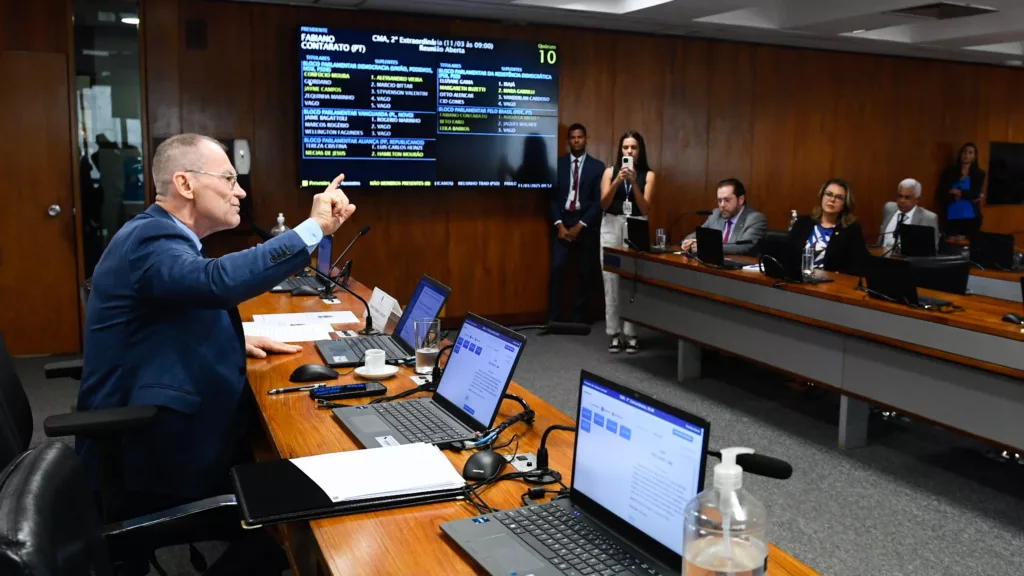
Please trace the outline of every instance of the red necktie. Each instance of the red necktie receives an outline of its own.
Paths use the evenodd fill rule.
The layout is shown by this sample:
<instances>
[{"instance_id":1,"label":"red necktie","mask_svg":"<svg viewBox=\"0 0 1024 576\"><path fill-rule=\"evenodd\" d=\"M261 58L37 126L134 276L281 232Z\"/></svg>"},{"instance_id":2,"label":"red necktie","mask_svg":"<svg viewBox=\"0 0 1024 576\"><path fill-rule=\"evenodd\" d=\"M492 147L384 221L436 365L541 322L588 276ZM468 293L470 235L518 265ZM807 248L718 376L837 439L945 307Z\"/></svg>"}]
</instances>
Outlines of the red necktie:
<instances>
[{"instance_id":1,"label":"red necktie","mask_svg":"<svg viewBox=\"0 0 1024 576\"><path fill-rule=\"evenodd\" d=\"M732 221L728 219L726 226L725 233L723 239L723 243L728 243L731 233L732 225Z\"/></svg>"},{"instance_id":2,"label":"red necktie","mask_svg":"<svg viewBox=\"0 0 1024 576\"><path fill-rule=\"evenodd\" d=\"M573 181L573 195L570 203L569 210L571 212L575 212L577 205L579 182L579 160L578 158L574 160Z\"/></svg>"}]
</instances>

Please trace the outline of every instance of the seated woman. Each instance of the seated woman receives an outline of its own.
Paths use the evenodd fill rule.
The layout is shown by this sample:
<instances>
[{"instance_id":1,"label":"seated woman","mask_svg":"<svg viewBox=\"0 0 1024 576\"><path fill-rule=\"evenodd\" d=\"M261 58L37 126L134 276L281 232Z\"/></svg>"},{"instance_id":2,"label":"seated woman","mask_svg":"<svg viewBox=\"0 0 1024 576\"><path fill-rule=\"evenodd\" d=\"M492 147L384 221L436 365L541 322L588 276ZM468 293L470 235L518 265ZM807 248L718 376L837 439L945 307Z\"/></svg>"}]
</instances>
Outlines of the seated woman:
<instances>
[{"instance_id":1,"label":"seated woman","mask_svg":"<svg viewBox=\"0 0 1024 576\"><path fill-rule=\"evenodd\" d=\"M855 202L853 194L847 182L837 177L826 182L819 192L817 205L810 216L800 216L794 224L790 232L791 241L804 245L812 245L814 252L814 267L830 271L838 271L857 274L861 269L861 265L869 255L861 227L854 214Z\"/></svg>"}]
</instances>

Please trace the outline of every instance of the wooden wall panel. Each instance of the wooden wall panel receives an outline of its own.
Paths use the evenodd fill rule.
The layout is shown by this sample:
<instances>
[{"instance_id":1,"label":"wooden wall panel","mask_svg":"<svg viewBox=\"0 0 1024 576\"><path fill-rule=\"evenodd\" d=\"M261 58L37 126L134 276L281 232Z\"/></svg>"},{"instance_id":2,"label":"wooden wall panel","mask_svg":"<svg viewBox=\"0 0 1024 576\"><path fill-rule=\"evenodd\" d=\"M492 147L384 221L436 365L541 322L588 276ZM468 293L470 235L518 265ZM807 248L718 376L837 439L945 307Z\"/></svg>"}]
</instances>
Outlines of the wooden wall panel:
<instances>
[{"instance_id":1,"label":"wooden wall panel","mask_svg":"<svg viewBox=\"0 0 1024 576\"><path fill-rule=\"evenodd\" d=\"M68 0L0 0L0 51L20 51L67 55L69 38L66 26L67 16Z\"/></svg>"},{"instance_id":2,"label":"wooden wall panel","mask_svg":"<svg viewBox=\"0 0 1024 576\"><path fill-rule=\"evenodd\" d=\"M145 6L145 19L141 22L146 68L146 105L149 125L149 134L151 138L165 138L182 132L181 123L181 92L183 88L179 71L180 66L181 42L184 34L179 17L179 0L166 0L161 2L147 2Z\"/></svg>"},{"instance_id":3,"label":"wooden wall panel","mask_svg":"<svg viewBox=\"0 0 1024 576\"><path fill-rule=\"evenodd\" d=\"M752 173L754 104L754 53L757 48L751 45L715 42L710 45L711 62L708 76L710 100L708 136L709 134L706 189L711 189L719 180L734 177L748 183ZM713 201L708 203L708 209L713 208Z\"/></svg>"}]
</instances>

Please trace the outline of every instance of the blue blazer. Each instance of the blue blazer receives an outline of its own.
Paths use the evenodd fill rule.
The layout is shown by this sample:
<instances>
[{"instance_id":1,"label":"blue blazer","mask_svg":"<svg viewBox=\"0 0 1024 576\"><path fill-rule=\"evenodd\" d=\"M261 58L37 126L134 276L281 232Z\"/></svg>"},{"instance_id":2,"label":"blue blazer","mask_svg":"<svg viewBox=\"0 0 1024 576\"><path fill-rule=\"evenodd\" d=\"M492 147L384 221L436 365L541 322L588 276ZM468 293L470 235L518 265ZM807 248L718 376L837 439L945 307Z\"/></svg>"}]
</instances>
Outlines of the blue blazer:
<instances>
[{"instance_id":1,"label":"blue blazer","mask_svg":"<svg viewBox=\"0 0 1024 576\"><path fill-rule=\"evenodd\" d=\"M549 215L551 224L561 219L568 229L581 219L590 230L599 230L601 214L600 199L600 188L605 166L600 160L593 156L588 154L581 168L578 206L574 216L569 216L562 214L568 197L572 171L572 165L569 154L558 158L558 183L556 188L551 191L549 198Z\"/></svg>"},{"instance_id":2,"label":"blue blazer","mask_svg":"<svg viewBox=\"0 0 1024 576\"><path fill-rule=\"evenodd\" d=\"M203 496L226 482L230 455L239 436L237 412L246 382L244 339L237 305L270 289L310 262L306 244L293 230L255 247L214 259L204 257L194 241L162 207L154 204L117 231L94 270L92 290L87 304L82 383L77 404L80 410L151 404L162 407L154 423L125 440L123 447L125 489L188 498ZM95 452L88 441L79 441L75 446L95 482L99 479Z\"/></svg>"}]
</instances>

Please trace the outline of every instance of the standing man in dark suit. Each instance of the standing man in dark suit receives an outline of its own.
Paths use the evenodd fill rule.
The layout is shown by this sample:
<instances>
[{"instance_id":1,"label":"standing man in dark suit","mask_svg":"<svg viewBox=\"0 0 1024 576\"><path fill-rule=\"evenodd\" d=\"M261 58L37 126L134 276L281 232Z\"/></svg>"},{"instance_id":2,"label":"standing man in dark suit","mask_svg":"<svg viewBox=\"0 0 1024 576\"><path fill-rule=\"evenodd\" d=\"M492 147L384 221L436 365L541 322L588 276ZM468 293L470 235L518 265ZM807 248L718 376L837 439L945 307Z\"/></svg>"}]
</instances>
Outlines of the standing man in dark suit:
<instances>
[{"instance_id":1,"label":"standing man in dark suit","mask_svg":"<svg viewBox=\"0 0 1024 576\"><path fill-rule=\"evenodd\" d=\"M549 289L549 321L559 320L565 269L571 252L577 253L579 258L580 276L572 316L573 322L584 322L588 295L592 288L598 263L599 233L601 212L600 199L600 182L605 166L601 161L586 154L587 136L586 129L582 124L574 123L567 130L569 153L558 160L558 184L549 197L549 213L554 230L552 246L551 271Z\"/></svg>"}]
</instances>

